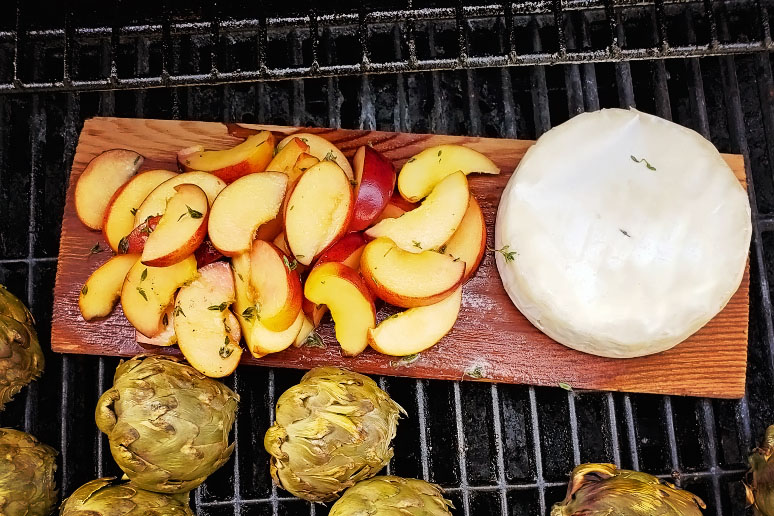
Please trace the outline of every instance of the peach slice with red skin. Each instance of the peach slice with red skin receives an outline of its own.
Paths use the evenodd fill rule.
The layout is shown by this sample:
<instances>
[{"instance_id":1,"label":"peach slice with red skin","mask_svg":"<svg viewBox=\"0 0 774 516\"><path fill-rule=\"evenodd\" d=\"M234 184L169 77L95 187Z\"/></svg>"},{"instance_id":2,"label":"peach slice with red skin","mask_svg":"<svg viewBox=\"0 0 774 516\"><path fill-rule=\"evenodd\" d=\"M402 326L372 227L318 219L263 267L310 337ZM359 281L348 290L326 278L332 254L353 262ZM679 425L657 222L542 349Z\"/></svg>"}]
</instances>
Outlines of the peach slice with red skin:
<instances>
[{"instance_id":1,"label":"peach slice with red skin","mask_svg":"<svg viewBox=\"0 0 774 516\"><path fill-rule=\"evenodd\" d=\"M355 270L358 270L361 256L364 248L367 242L362 233L358 232L353 232L345 235L333 244L324 252L321 255L315 263L315 266L328 262L337 262L342 263Z\"/></svg>"},{"instance_id":2,"label":"peach slice with red skin","mask_svg":"<svg viewBox=\"0 0 774 516\"><path fill-rule=\"evenodd\" d=\"M416 208L418 205L407 201L397 194L393 193L390 199L385 207L378 217L373 222L374 225L383 220L389 218L397 218L403 215L403 214Z\"/></svg>"},{"instance_id":3,"label":"peach slice with red skin","mask_svg":"<svg viewBox=\"0 0 774 516\"><path fill-rule=\"evenodd\" d=\"M133 176L137 173L144 160L143 156L134 151L123 149L113 149L101 153L90 161L76 182L74 197L76 214L83 224L94 230L102 230L106 210L114 194Z\"/></svg>"},{"instance_id":4,"label":"peach slice with red skin","mask_svg":"<svg viewBox=\"0 0 774 516\"><path fill-rule=\"evenodd\" d=\"M231 257L235 275L235 283L236 301L234 305L246 344L252 355L259 358L267 354L281 351L292 345L302 328L305 317L303 313L299 311L297 318L285 331L275 332L268 329L261 323L260 314L262 308L256 305L256 295L250 281L251 274L250 252Z\"/></svg>"},{"instance_id":5,"label":"peach slice with red skin","mask_svg":"<svg viewBox=\"0 0 774 516\"><path fill-rule=\"evenodd\" d=\"M196 261L195 256L191 255L181 261L168 267L157 267L147 266L138 261L134 264L127 274L121 290L121 302L124 314L129 322L141 333L150 338L157 337L164 329L163 316L172 301L178 288L197 277Z\"/></svg>"},{"instance_id":6,"label":"peach slice with red skin","mask_svg":"<svg viewBox=\"0 0 774 516\"><path fill-rule=\"evenodd\" d=\"M355 191L355 204L349 230L356 231L366 229L373 221L377 219L388 203L395 188L396 176L395 169L390 160L370 146L360 146L353 158L353 165L356 184Z\"/></svg>"},{"instance_id":7,"label":"peach slice with red skin","mask_svg":"<svg viewBox=\"0 0 774 516\"><path fill-rule=\"evenodd\" d=\"M253 243L250 259L251 270L250 283L255 293L255 297L260 309L260 322L269 330L278 332L285 330L294 323L301 309L303 291L295 260L289 257L278 248L271 243L256 239Z\"/></svg>"},{"instance_id":8,"label":"peach slice with red skin","mask_svg":"<svg viewBox=\"0 0 774 516\"><path fill-rule=\"evenodd\" d=\"M213 246L211 241L207 238L205 238L201 245L197 248L194 254L197 261L197 267L201 268L209 264L217 261L224 256Z\"/></svg>"},{"instance_id":9,"label":"peach slice with red skin","mask_svg":"<svg viewBox=\"0 0 774 516\"><path fill-rule=\"evenodd\" d=\"M398 176L397 185L401 196L410 202L416 202L429 195L438 183L448 176L460 170L465 174L476 173L499 174L500 170L494 162L479 152L465 146L450 144L446 144L427 148L407 161L403 166Z\"/></svg>"},{"instance_id":10,"label":"peach slice with red skin","mask_svg":"<svg viewBox=\"0 0 774 516\"><path fill-rule=\"evenodd\" d=\"M105 238L113 251L118 251L121 239L129 234L135 226L135 213L147 196L160 184L178 174L167 170L148 170L135 175L116 192L111 199L105 212L102 230Z\"/></svg>"},{"instance_id":11,"label":"peach slice with red skin","mask_svg":"<svg viewBox=\"0 0 774 516\"><path fill-rule=\"evenodd\" d=\"M84 320L108 316L120 297L122 286L129 270L139 259L139 254L131 255L117 255L112 257L90 275L79 294L79 307Z\"/></svg>"},{"instance_id":12,"label":"peach slice with red skin","mask_svg":"<svg viewBox=\"0 0 774 516\"><path fill-rule=\"evenodd\" d=\"M475 271L482 259L486 248L486 226L484 217L480 207L474 196L471 195L468 208L459 226L448 242L439 248L439 252L447 255L454 259L458 259L466 264L463 281L467 280Z\"/></svg>"},{"instance_id":13,"label":"peach slice with red skin","mask_svg":"<svg viewBox=\"0 0 774 516\"><path fill-rule=\"evenodd\" d=\"M398 218L383 220L366 231L366 236L373 238L388 237L403 250L415 253L437 249L449 240L458 227L468 207L470 197L466 175L457 171L441 180L418 208L407 212Z\"/></svg>"},{"instance_id":14,"label":"peach slice with red skin","mask_svg":"<svg viewBox=\"0 0 774 516\"><path fill-rule=\"evenodd\" d=\"M135 331L135 339L137 343L145 345L151 345L161 347L169 347L177 344L177 338L174 327L174 318L175 306L173 302L167 309L162 317L162 324L163 328L159 334L154 337L148 337L136 330Z\"/></svg>"},{"instance_id":15,"label":"peach slice with red skin","mask_svg":"<svg viewBox=\"0 0 774 516\"><path fill-rule=\"evenodd\" d=\"M367 244L360 259L360 267L363 278L370 291L383 300L397 306L409 308L437 303L449 295L461 284L465 269L465 263L434 251L426 251L419 253L410 253L401 249L393 242L386 238L379 238Z\"/></svg>"},{"instance_id":16,"label":"peach slice with red skin","mask_svg":"<svg viewBox=\"0 0 774 516\"><path fill-rule=\"evenodd\" d=\"M304 319L300 330L293 344L294 347L301 347L305 343L307 339L314 331L315 327L308 317L304 317Z\"/></svg>"},{"instance_id":17,"label":"peach slice with red skin","mask_svg":"<svg viewBox=\"0 0 774 516\"><path fill-rule=\"evenodd\" d=\"M341 236L345 233L351 219L353 203L353 194L351 185L342 169L332 161L321 161L307 170L296 183L288 197L284 214L285 234L289 248L301 264L308 265Z\"/></svg>"},{"instance_id":18,"label":"peach slice with red skin","mask_svg":"<svg viewBox=\"0 0 774 516\"><path fill-rule=\"evenodd\" d=\"M408 309L384 320L376 328L368 330L368 341L370 346L380 353L395 356L406 356L422 352L436 344L452 329L458 317L462 298L462 289L460 285L452 294L435 304Z\"/></svg>"},{"instance_id":19,"label":"peach slice with red skin","mask_svg":"<svg viewBox=\"0 0 774 516\"><path fill-rule=\"evenodd\" d=\"M295 138L299 139L309 146L307 153L322 161L332 161L339 165L349 179L355 179L352 168L341 150L328 140L315 134L307 133L295 133L284 138L279 142L278 146L281 150L291 139Z\"/></svg>"},{"instance_id":20,"label":"peach slice with red skin","mask_svg":"<svg viewBox=\"0 0 774 516\"><path fill-rule=\"evenodd\" d=\"M308 152L310 148L301 138L292 138L283 146L278 148L277 152L273 159L266 167L266 171L273 171L286 173L290 178L293 168L301 155Z\"/></svg>"},{"instance_id":21,"label":"peach slice with red skin","mask_svg":"<svg viewBox=\"0 0 774 516\"><path fill-rule=\"evenodd\" d=\"M294 166L289 176L291 184L295 184L300 176L307 170L321 161L314 156L307 153L302 153L299 157Z\"/></svg>"},{"instance_id":22,"label":"peach slice with red skin","mask_svg":"<svg viewBox=\"0 0 774 516\"><path fill-rule=\"evenodd\" d=\"M315 328L319 326L323 317L328 311L326 305L319 305L312 302L305 298L304 297L302 304L302 310L305 314L307 318L311 321Z\"/></svg>"},{"instance_id":23,"label":"peach slice with red skin","mask_svg":"<svg viewBox=\"0 0 774 516\"><path fill-rule=\"evenodd\" d=\"M207 172L194 171L179 174L162 183L151 192L145 199L137 210L134 225L138 226L150 217L163 214L170 198L176 194L176 186L183 184L193 184L200 187L206 194L210 207L221 191L227 185L221 179Z\"/></svg>"},{"instance_id":24,"label":"peach slice with red skin","mask_svg":"<svg viewBox=\"0 0 774 516\"><path fill-rule=\"evenodd\" d=\"M209 236L215 248L228 257L250 251L256 231L263 224L276 218L282 205L288 182L287 176L280 172L262 172L241 177L223 190L213 204L211 209L208 228Z\"/></svg>"},{"instance_id":25,"label":"peach slice with red skin","mask_svg":"<svg viewBox=\"0 0 774 516\"><path fill-rule=\"evenodd\" d=\"M229 307L235 300L234 276L230 266L227 262L216 262L199 269L198 277L189 284L182 287L176 296L174 326L179 348L190 365L205 375L212 377L223 377L232 373L238 365L242 352L240 345L241 334L239 324Z\"/></svg>"},{"instance_id":26,"label":"peach slice with red skin","mask_svg":"<svg viewBox=\"0 0 774 516\"><path fill-rule=\"evenodd\" d=\"M335 262L327 262L313 269L307 278L304 289L305 297L314 303L326 305L330 311L334 322L336 337L342 349L342 353L349 356L354 356L362 352L367 346L367 331L375 327L375 309L372 296L358 273L343 264Z\"/></svg>"},{"instance_id":27,"label":"peach slice with red skin","mask_svg":"<svg viewBox=\"0 0 774 516\"><path fill-rule=\"evenodd\" d=\"M147 240L150 235L156 228L162 216L158 215L150 217L136 227L126 236L119 241L118 250L118 254L142 254Z\"/></svg>"},{"instance_id":28,"label":"peach slice with red skin","mask_svg":"<svg viewBox=\"0 0 774 516\"><path fill-rule=\"evenodd\" d=\"M148 237L143 249L141 261L146 265L161 267L172 265L192 255L204 240L207 233L207 223L209 212L207 196L201 188L192 184L183 184L175 187L177 192L168 202L166 210L155 228Z\"/></svg>"},{"instance_id":29,"label":"peach slice with red skin","mask_svg":"<svg viewBox=\"0 0 774 516\"><path fill-rule=\"evenodd\" d=\"M220 178L226 183L230 183L245 175L264 171L273 158L275 139L270 131L262 131L246 138L245 141L231 148L222 150L206 150L200 145L189 147L178 152L177 159L180 168L184 171L206 171Z\"/></svg>"}]
</instances>

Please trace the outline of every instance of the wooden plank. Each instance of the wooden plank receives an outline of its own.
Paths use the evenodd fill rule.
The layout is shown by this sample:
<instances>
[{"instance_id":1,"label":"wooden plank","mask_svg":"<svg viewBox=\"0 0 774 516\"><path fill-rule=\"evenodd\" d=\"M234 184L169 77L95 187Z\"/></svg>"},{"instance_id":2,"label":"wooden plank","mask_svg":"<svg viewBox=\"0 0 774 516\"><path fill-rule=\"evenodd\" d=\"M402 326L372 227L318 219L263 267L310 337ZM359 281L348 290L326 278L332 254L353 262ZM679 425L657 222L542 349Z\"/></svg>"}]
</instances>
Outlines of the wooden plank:
<instances>
[{"instance_id":1,"label":"wooden plank","mask_svg":"<svg viewBox=\"0 0 774 516\"><path fill-rule=\"evenodd\" d=\"M574 388L733 398L744 395L746 364L749 299L749 270L727 307L695 335L671 350L652 356L623 360L607 359L577 352L554 342L532 326L511 303L499 279L492 253L488 252L474 277L465 285L461 315L451 334L409 366L369 350L355 358L342 357L329 321L319 331L328 345L326 349L294 348L256 360L245 353L244 363L278 367L309 368L322 364L341 365L366 373L444 379L471 379L470 372L482 372L484 381L555 386L562 381ZM213 149L235 146L247 133L264 128L283 134L298 132L298 128L270 126L228 126L218 123L107 118L86 120L74 158L63 221L55 293L52 347L57 352L128 356L143 352L177 353L177 349L143 348L134 341L134 330L124 317L119 306L106 320L87 322L81 318L77 303L78 291L91 272L107 260L109 253L88 254L96 242L107 248L101 234L86 229L75 216L73 195L74 184L88 162L102 151L113 148L125 148L138 151L146 157L144 168L176 168L175 151L198 143ZM336 143L349 157L360 145L371 144L398 165L427 146L448 143L465 144L489 156L503 170L500 176L471 176L470 185L485 214L491 247L496 208L504 186L532 141L350 130L308 129ZM742 156L724 155L740 181L745 184L745 171ZM394 307L381 306L378 316L379 320L394 312Z\"/></svg>"}]
</instances>

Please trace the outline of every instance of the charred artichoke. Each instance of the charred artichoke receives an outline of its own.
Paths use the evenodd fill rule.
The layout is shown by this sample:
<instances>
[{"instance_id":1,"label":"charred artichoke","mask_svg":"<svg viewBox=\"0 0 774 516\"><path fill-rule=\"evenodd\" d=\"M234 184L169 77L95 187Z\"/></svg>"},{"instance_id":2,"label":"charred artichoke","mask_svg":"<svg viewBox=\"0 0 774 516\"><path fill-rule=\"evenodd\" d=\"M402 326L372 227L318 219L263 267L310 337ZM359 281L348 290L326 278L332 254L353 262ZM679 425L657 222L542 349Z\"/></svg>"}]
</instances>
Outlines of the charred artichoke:
<instances>
[{"instance_id":1,"label":"charred artichoke","mask_svg":"<svg viewBox=\"0 0 774 516\"><path fill-rule=\"evenodd\" d=\"M452 503L444 498L441 489L435 485L418 479L407 479L395 476L379 476L360 482L348 489L332 507L328 516L389 516L394 515L417 516L451 516Z\"/></svg>"},{"instance_id":2,"label":"charred artichoke","mask_svg":"<svg viewBox=\"0 0 774 516\"><path fill-rule=\"evenodd\" d=\"M56 450L42 443L32 436L17 430L2 428L0 432L0 514L7 516L47 516L56 503L57 495L55 488L54 473L56 469Z\"/></svg>"},{"instance_id":3,"label":"charred artichoke","mask_svg":"<svg viewBox=\"0 0 774 516\"><path fill-rule=\"evenodd\" d=\"M699 497L646 473L627 470L620 470L613 464L591 464L580 464L573 470L565 499L552 507L551 516L700 516L705 505Z\"/></svg>"},{"instance_id":4,"label":"charred artichoke","mask_svg":"<svg viewBox=\"0 0 774 516\"><path fill-rule=\"evenodd\" d=\"M34 326L34 318L25 305L2 285L0 285L0 410L26 385L42 374L44 366L44 358Z\"/></svg>"},{"instance_id":5,"label":"charred artichoke","mask_svg":"<svg viewBox=\"0 0 774 516\"><path fill-rule=\"evenodd\" d=\"M755 516L774 516L774 461L770 462L774 449L774 425L767 427L763 444L755 450L748 460L750 468L745 486L747 502L753 506Z\"/></svg>"},{"instance_id":6,"label":"charred artichoke","mask_svg":"<svg viewBox=\"0 0 774 516\"><path fill-rule=\"evenodd\" d=\"M168 495L147 491L140 489L128 481L117 481L113 478L101 478L89 482L79 488L67 499L63 503L59 512L59 516L195 516L188 505L187 499L188 495Z\"/></svg>"},{"instance_id":7,"label":"charred artichoke","mask_svg":"<svg viewBox=\"0 0 774 516\"><path fill-rule=\"evenodd\" d=\"M95 417L98 428L108 436L114 461L139 488L162 493L181 493L194 489L228 460L233 450L233 443L229 445L228 438L235 416L239 399L238 395L221 383L205 376L186 364L174 358L157 356L139 356L120 364L115 373L113 387L104 393L98 401Z\"/></svg>"},{"instance_id":8,"label":"charred artichoke","mask_svg":"<svg viewBox=\"0 0 774 516\"><path fill-rule=\"evenodd\" d=\"M270 456L270 472L276 483L298 497L311 501L330 501L338 497L339 493L359 481L374 476L386 465L393 455L391 444L402 408L396 403L367 376L332 367L321 367L309 371L299 384L285 391L277 401L275 422L265 435L264 445Z\"/></svg>"}]
</instances>

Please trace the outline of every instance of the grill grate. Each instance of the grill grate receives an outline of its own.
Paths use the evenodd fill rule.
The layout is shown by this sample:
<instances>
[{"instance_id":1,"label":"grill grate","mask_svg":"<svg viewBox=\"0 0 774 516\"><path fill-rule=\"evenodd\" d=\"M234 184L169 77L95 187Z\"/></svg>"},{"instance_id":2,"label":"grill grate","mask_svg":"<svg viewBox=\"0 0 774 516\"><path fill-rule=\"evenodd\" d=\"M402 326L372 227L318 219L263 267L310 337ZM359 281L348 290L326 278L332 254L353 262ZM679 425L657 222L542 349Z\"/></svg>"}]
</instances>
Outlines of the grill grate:
<instances>
[{"instance_id":1,"label":"grill grate","mask_svg":"<svg viewBox=\"0 0 774 516\"><path fill-rule=\"evenodd\" d=\"M774 278L774 105L768 4L764 2L598 2L583 0L475 5L426 6L417 1L407 6L381 2L378 12L366 5L345 13L313 12L297 17L276 6L276 16L218 8L192 12L162 4L140 22L125 14L139 11L136 2L119 6L116 13L60 12L53 6L33 19L31 7L12 8L0 32L0 281L29 302L39 323L42 345L47 348L60 222L69 168L83 119L96 115L218 120L533 138L577 113L602 107L634 106L696 129L724 151L745 154L753 212L751 315L747 397L738 401L563 391L559 389L383 378L379 382L410 413L400 426L390 473L433 480L446 488L459 514L538 515L563 497L568 470L581 461L607 461L672 477L704 498L712 515L744 515L740 482L747 453L774 419L774 343L770 283ZM21 427L61 450L57 481L64 496L95 476L118 474L104 439L95 429L92 413L98 396L110 383L117 359L47 354L47 374L0 413L0 425ZM233 459L192 496L199 515L327 514L327 508L303 503L272 487L261 439L272 418L275 397L300 378L301 372L254 368L241 369L227 381L243 396L242 410L234 428L238 443Z\"/></svg>"}]
</instances>

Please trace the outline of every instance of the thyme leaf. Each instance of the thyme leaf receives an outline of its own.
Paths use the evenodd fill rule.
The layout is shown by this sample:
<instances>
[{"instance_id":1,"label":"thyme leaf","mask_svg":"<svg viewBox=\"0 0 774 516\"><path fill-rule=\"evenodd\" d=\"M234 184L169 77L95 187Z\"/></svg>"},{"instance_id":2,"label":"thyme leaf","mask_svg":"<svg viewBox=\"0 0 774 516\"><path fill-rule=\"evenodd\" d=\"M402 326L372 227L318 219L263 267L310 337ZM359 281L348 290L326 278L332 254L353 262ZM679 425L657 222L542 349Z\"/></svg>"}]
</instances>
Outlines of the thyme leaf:
<instances>
[{"instance_id":1,"label":"thyme leaf","mask_svg":"<svg viewBox=\"0 0 774 516\"><path fill-rule=\"evenodd\" d=\"M414 354L406 355L390 363L392 367L397 367L406 366L411 364L417 361L420 357L419 352Z\"/></svg>"},{"instance_id":2,"label":"thyme leaf","mask_svg":"<svg viewBox=\"0 0 774 516\"><path fill-rule=\"evenodd\" d=\"M144 289L138 286L137 289L136 287L138 293L146 300L144 301L148 301L148 299L146 293Z\"/></svg>"},{"instance_id":3,"label":"thyme leaf","mask_svg":"<svg viewBox=\"0 0 774 516\"><path fill-rule=\"evenodd\" d=\"M283 255L283 261L288 270L292 271L296 269L298 264L297 260L295 258L291 261L286 257L288 256Z\"/></svg>"},{"instance_id":4,"label":"thyme leaf","mask_svg":"<svg viewBox=\"0 0 774 516\"><path fill-rule=\"evenodd\" d=\"M129 247L129 243L128 236L126 236L120 239L118 246L118 250L119 254L124 254L128 253Z\"/></svg>"},{"instance_id":5,"label":"thyme leaf","mask_svg":"<svg viewBox=\"0 0 774 516\"><path fill-rule=\"evenodd\" d=\"M185 317L185 314L181 306L180 305L176 305L174 309L173 313L175 317L181 316Z\"/></svg>"},{"instance_id":6,"label":"thyme leaf","mask_svg":"<svg viewBox=\"0 0 774 516\"><path fill-rule=\"evenodd\" d=\"M505 245L499 249L496 249L489 247L488 248L489 251L498 252L502 254L506 262L511 262L515 260L515 256L519 253L516 251L511 251L509 245Z\"/></svg>"},{"instance_id":7,"label":"thyme leaf","mask_svg":"<svg viewBox=\"0 0 774 516\"><path fill-rule=\"evenodd\" d=\"M84 295L85 296L88 292L88 285L84 284L81 290L82 295Z\"/></svg>"},{"instance_id":8,"label":"thyme leaf","mask_svg":"<svg viewBox=\"0 0 774 516\"><path fill-rule=\"evenodd\" d=\"M103 252L105 249L101 247L100 243L96 243L90 250L89 252L89 256Z\"/></svg>"},{"instance_id":9,"label":"thyme leaf","mask_svg":"<svg viewBox=\"0 0 774 516\"><path fill-rule=\"evenodd\" d=\"M558 387L569 392L571 392L574 390L573 389L571 385L565 382L558 382Z\"/></svg>"},{"instance_id":10,"label":"thyme leaf","mask_svg":"<svg viewBox=\"0 0 774 516\"><path fill-rule=\"evenodd\" d=\"M635 162L636 163L644 163L647 169L654 171L657 169L646 159L644 158L637 159L634 155L630 155L631 160Z\"/></svg>"},{"instance_id":11,"label":"thyme leaf","mask_svg":"<svg viewBox=\"0 0 774 516\"><path fill-rule=\"evenodd\" d=\"M208 310L215 311L219 311L221 312L225 310L228 306L228 302L222 302L221 304L217 305L212 305L208 307Z\"/></svg>"},{"instance_id":12,"label":"thyme leaf","mask_svg":"<svg viewBox=\"0 0 774 516\"><path fill-rule=\"evenodd\" d=\"M307 337L302 344L302 347L313 348L320 348L325 349L326 345L318 333L313 330Z\"/></svg>"}]
</instances>

